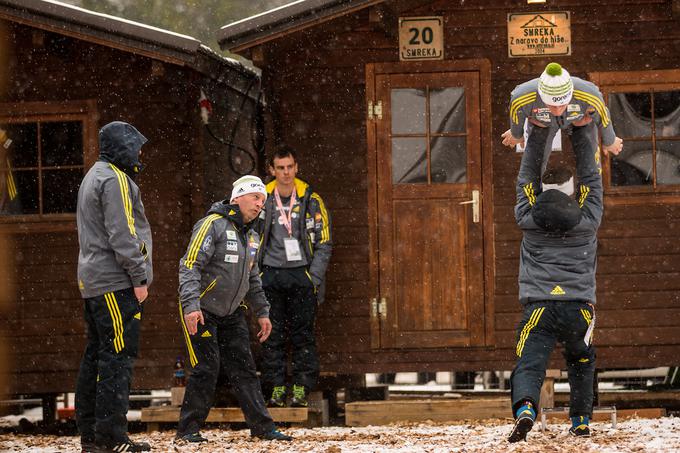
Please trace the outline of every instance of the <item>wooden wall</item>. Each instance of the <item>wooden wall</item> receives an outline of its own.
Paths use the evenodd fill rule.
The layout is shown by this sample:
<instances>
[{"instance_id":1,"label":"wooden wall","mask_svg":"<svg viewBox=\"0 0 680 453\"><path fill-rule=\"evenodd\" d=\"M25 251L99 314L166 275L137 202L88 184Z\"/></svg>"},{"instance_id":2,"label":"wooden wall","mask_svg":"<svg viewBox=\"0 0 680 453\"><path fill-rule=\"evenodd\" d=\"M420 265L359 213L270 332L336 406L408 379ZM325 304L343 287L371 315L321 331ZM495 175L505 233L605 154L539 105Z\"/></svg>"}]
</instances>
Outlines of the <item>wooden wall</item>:
<instances>
[{"instance_id":1,"label":"wooden wall","mask_svg":"<svg viewBox=\"0 0 680 453\"><path fill-rule=\"evenodd\" d=\"M192 223L202 216L211 200L201 195L205 190L203 146L212 153L211 158L217 160L223 147L206 143L198 118L198 86L203 79L194 71L114 49L35 30L10 23L7 27L12 44L9 49L9 89L0 102L23 102L38 101L53 103L71 100L94 99L96 103L99 122L97 128L113 120L127 121L139 129L150 141L144 146L142 160L147 166L138 179L147 216L151 222L153 238L154 279L143 317L140 351L132 384L138 388L170 387L175 356L186 354L179 321L177 298L177 265L189 241ZM3 371L10 370L7 394L67 391L74 390L79 363L85 344L83 306L76 280L78 245L74 215L71 223L52 232L48 221L41 225L43 232L9 234L11 261L5 262L3 278L15 280L15 297L8 314L1 319L0 341L8 346L9 366L2 365ZM225 90L217 87L212 94L217 114L227 118ZM235 179L223 164L222 189ZM36 47L34 33L42 34L44 45ZM218 176L210 176L211 187L218 187Z\"/></svg>"},{"instance_id":2,"label":"wooden wall","mask_svg":"<svg viewBox=\"0 0 680 453\"><path fill-rule=\"evenodd\" d=\"M367 186L365 67L366 63L398 61L396 17L386 22L372 21L367 9L277 39L261 45L263 80L275 126L274 140L292 145L300 151L300 174L324 197L333 216L334 252L328 275L328 298L319 315L318 330L323 371L352 372L415 370L449 370L510 369L514 362L514 330L521 310L517 299L517 276L520 233L513 220L514 183L521 156L502 146L499 137L508 127L507 111L510 92L516 84L538 76L550 59L544 58L508 59L506 21L509 12L571 11L573 55L557 58L573 75L587 78L588 72L666 69L676 67L680 42L680 20L671 11L671 1L657 0L569 0L543 6L508 0L455 2L439 0L399 14L404 16L445 15L445 54L447 59L487 58L492 64L492 117L481 120L490 122L493 132L494 215L495 233L495 262L485 264L494 268L496 348L439 350L371 351L369 299L378 295L370 280L367 199L371 188ZM598 304L596 339L599 367L643 367L675 364L680 350L680 247L674 227L680 219L680 197L664 204L647 203L635 206L609 203L599 235ZM556 364L563 359L555 353Z\"/></svg>"}]
</instances>

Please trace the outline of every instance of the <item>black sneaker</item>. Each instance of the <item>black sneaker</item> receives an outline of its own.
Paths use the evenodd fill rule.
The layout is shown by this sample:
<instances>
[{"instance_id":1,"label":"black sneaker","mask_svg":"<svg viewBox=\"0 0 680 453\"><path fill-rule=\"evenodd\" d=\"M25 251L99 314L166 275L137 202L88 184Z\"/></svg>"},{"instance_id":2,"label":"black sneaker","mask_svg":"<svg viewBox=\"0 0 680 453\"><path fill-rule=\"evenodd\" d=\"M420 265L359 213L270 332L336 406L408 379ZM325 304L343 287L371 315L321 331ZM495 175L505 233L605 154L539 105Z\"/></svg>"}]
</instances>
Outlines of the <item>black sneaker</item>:
<instances>
[{"instance_id":1,"label":"black sneaker","mask_svg":"<svg viewBox=\"0 0 680 453\"><path fill-rule=\"evenodd\" d=\"M182 436L178 436L175 438L175 442L200 443L207 442L208 442L208 439L201 435L200 432L193 432L195 433L190 433Z\"/></svg>"},{"instance_id":2,"label":"black sneaker","mask_svg":"<svg viewBox=\"0 0 680 453\"><path fill-rule=\"evenodd\" d=\"M291 407L308 407L308 402L306 396L306 392L304 386L294 385L293 388L293 396L291 400Z\"/></svg>"},{"instance_id":3,"label":"black sneaker","mask_svg":"<svg viewBox=\"0 0 680 453\"><path fill-rule=\"evenodd\" d=\"M575 426L570 428L569 431L570 434L577 437L590 437L591 435L590 428L589 430L589 425L585 424L580 424L582 425Z\"/></svg>"},{"instance_id":4,"label":"black sneaker","mask_svg":"<svg viewBox=\"0 0 680 453\"><path fill-rule=\"evenodd\" d=\"M520 414L516 421L512 431L508 439L509 443L513 443L526 440L527 433L532 429L534 422L534 418L529 411L524 411L526 412Z\"/></svg>"},{"instance_id":5,"label":"black sneaker","mask_svg":"<svg viewBox=\"0 0 680 453\"><path fill-rule=\"evenodd\" d=\"M291 441L293 440L292 436L286 435L275 428L274 427L271 431L261 434L251 436L264 440L281 441Z\"/></svg>"},{"instance_id":6,"label":"black sneaker","mask_svg":"<svg viewBox=\"0 0 680 453\"><path fill-rule=\"evenodd\" d=\"M143 452L152 450L149 443L143 442L134 442L129 439L125 441L117 444L109 445L97 445L95 452L98 453L112 453L135 452Z\"/></svg>"},{"instance_id":7,"label":"black sneaker","mask_svg":"<svg viewBox=\"0 0 680 453\"><path fill-rule=\"evenodd\" d=\"M286 396L287 390L285 386L275 386L273 389L271 398L269 399L268 404L269 407L286 407Z\"/></svg>"}]
</instances>

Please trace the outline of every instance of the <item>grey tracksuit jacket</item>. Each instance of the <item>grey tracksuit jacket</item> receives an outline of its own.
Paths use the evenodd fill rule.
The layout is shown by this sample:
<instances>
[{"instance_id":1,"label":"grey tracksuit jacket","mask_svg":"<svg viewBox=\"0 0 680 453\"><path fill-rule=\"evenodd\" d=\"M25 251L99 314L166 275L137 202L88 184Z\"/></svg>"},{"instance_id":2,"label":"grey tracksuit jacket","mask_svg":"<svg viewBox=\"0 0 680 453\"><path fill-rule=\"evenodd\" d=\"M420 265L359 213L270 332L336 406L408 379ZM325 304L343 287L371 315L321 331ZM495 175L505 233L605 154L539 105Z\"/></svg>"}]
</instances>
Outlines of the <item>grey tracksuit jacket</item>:
<instances>
[{"instance_id":1,"label":"grey tracksuit jacket","mask_svg":"<svg viewBox=\"0 0 680 453\"><path fill-rule=\"evenodd\" d=\"M558 130L568 128L576 121L581 120L586 116L592 117L594 122L601 131L602 141L605 146L610 145L614 142L616 135L610 117L609 111L597 86L590 82L577 77L571 77L574 87L574 92L565 112L561 116L557 117L551 114L547 105L543 103L538 91L539 78L530 80L515 87L511 94L510 109L510 127L513 138L522 138L525 119L531 119L549 128L550 132L544 152L544 167L547 162L547 158L550 153L553 139ZM594 129L590 136L594 145L597 146L598 138L596 129ZM529 132L537 127L530 122L528 126Z\"/></svg>"},{"instance_id":2,"label":"grey tracksuit jacket","mask_svg":"<svg viewBox=\"0 0 680 453\"><path fill-rule=\"evenodd\" d=\"M598 149L594 147L590 138L591 130L596 125L574 128L571 141L576 155L578 184L576 194L581 211L580 224L565 233L548 232L539 228L534 221L531 213L536 199L541 191L540 171L542 167L543 151L549 133L548 129L537 128L529 137L521 164L516 188L517 202L515 209L516 220L523 233L520 252L519 285L519 297L522 304L547 300L596 302L597 233L603 214L603 194L601 172L597 157Z\"/></svg>"},{"instance_id":3,"label":"grey tracksuit jacket","mask_svg":"<svg viewBox=\"0 0 680 453\"><path fill-rule=\"evenodd\" d=\"M319 304L323 303L325 292L325 276L331 256L332 250L331 221L330 215L321 197L305 182L296 178L295 183L296 196L300 201L300 212L297 218L299 225L299 231L304 232L304 238L299 238L302 250L305 255L308 266L308 273L317 291L317 299ZM272 219L277 212L277 207L273 193L276 186L276 179L267 184L266 188L269 195L266 202L258 223L258 230L262 237L259 258L259 263L261 267L265 252L269 243Z\"/></svg>"},{"instance_id":4,"label":"grey tracksuit jacket","mask_svg":"<svg viewBox=\"0 0 680 453\"><path fill-rule=\"evenodd\" d=\"M100 158L86 174L79 189L77 205L77 224L80 249L78 260L78 284L83 298L95 297L114 291L151 284L153 279L152 256L152 239L150 226L145 214L139 188L129 175L135 175L139 170L139 151L147 139L133 127L126 123L116 122L103 127L99 134L100 148Z\"/></svg>"},{"instance_id":5,"label":"grey tracksuit jacket","mask_svg":"<svg viewBox=\"0 0 680 453\"><path fill-rule=\"evenodd\" d=\"M262 288L257 262L257 253L259 246L259 235L248 225L244 226L241 213L237 205L229 205L224 201L213 204L206 216L195 224L189 245L179 264L179 285L180 301L184 315L199 310L205 310L217 316L223 317L234 313L244 299L252 308L257 317L268 317L269 306Z\"/></svg>"}]
</instances>

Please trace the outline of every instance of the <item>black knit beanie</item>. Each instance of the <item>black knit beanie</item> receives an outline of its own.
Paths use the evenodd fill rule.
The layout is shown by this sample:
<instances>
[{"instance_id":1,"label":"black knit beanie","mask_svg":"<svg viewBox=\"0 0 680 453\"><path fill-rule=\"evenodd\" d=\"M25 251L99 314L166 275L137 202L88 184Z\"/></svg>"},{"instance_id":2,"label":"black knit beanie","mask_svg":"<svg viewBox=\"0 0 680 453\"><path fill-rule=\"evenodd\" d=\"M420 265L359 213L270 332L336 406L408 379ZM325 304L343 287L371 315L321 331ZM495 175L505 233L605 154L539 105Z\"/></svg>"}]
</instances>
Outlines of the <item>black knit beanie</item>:
<instances>
[{"instance_id":1,"label":"black knit beanie","mask_svg":"<svg viewBox=\"0 0 680 453\"><path fill-rule=\"evenodd\" d=\"M543 192L537 197L536 202L532 210L532 216L537 226L542 229L551 232L565 232L570 230L576 226L580 221L581 215L581 211L575 199L558 190L551 189Z\"/></svg>"}]
</instances>

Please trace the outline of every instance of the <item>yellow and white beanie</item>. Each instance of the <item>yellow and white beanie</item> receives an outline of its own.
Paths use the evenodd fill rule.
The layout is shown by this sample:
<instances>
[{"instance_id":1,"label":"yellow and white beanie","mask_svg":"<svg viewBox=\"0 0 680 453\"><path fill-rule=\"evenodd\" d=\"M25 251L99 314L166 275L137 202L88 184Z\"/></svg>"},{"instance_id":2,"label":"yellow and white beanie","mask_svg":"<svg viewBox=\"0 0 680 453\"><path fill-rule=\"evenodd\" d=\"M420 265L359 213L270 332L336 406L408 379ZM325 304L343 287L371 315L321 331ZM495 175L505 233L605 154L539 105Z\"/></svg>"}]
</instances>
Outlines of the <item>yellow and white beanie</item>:
<instances>
[{"instance_id":1,"label":"yellow and white beanie","mask_svg":"<svg viewBox=\"0 0 680 453\"><path fill-rule=\"evenodd\" d=\"M570 101L573 93L573 83L569 73L557 63L552 62L548 64L539 79L538 90L540 96L542 100L546 105L557 106L567 105Z\"/></svg>"},{"instance_id":2,"label":"yellow and white beanie","mask_svg":"<svg viewBox=\"0 0 680 453\"><path fill-rule=\"evenodd\" d=\"M265 199L267 198L267 194L265 186L261 179L259 177L252 175L247 175L240 178L233 183L233 189L231 194L230 203L233 203L236 198L249 193L259 193L263 194Z\"/></svg>"}]
</instances>

